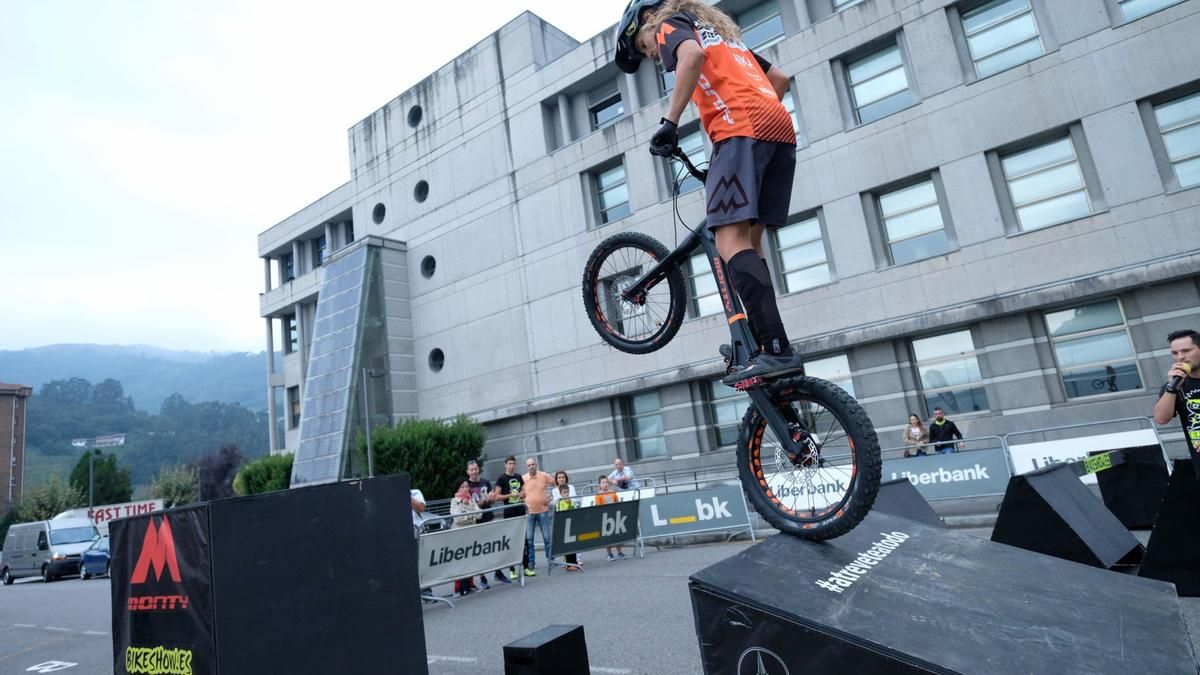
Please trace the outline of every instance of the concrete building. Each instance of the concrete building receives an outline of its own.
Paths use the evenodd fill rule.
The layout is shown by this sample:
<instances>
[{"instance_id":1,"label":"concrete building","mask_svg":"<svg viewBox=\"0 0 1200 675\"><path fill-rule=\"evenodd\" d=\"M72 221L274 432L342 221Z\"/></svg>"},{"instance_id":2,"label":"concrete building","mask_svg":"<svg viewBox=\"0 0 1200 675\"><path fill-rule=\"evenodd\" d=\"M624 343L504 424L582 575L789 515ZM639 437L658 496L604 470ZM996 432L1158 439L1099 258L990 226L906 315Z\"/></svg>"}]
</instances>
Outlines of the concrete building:
<instances>
[{"instance_id":1,"label":"concrete building","mask_svg":"<svg viewBox=\"0 0 1200 675\"><path fill-rule=\"evenodd\" d=\"M3 489L3 497L0 501L0 515L6 514L21 502L23 491L24 456L25 442L25 420L27 400L32 394L32 388L24 385L0 383L0 489Z\"/></svg>"},{"instance_id":2,"label":"concrete building","mask_svg":"<svg viewBox=\"0 0 1200 675\"><path fill-rule=\"evenodd\" d=\"M719 4L744 26L745 42L793 78L789 98L800 138L790 226L769 237L770 263L790 337L808 358L809 373L837 382L863 402L886 447L899 445L899 430L911 411L926 418L937 404L971 437L1148 415L1168 367L1167 331L1200 325L1200 0L727 0ZM693 291L687 320L672 344L648 356L631 356L610 348L595 334L582 310L580 283L585 259L601 239L624 229L651 234L671 248L684 230L674 222L670 186L676 168L647 154L646 143L665 111L671 79L647 64L630 77L614 68L610 29L582 43L526 12L349 129L350 180L258 237L266 288L260 299L268 346L284 353L268 367L274 451L354 431L364 367L376 420L467 414L488 425L488 457L540 452L547 467L594 473L622 455L642 474L729 463L745 399L717 382L724 367L716 349L728 337L709 272L700 264L686 270ZM330 267L362 249L379 260L353 283L376 274L374 319L359 313L357 342L372 325L384 327L373 348L314 374L311 365L348 346L321 329L317 296ZM685 182L678 206L684 223L694 226L704 216L701 192ZM690 109L681 122L685 146L700 154L709 150ZM1183 453L1179 427L1162 429L1173 453ZM319 353L310 349L315 337L329 341Z\"/></svg>"}]
</instances>

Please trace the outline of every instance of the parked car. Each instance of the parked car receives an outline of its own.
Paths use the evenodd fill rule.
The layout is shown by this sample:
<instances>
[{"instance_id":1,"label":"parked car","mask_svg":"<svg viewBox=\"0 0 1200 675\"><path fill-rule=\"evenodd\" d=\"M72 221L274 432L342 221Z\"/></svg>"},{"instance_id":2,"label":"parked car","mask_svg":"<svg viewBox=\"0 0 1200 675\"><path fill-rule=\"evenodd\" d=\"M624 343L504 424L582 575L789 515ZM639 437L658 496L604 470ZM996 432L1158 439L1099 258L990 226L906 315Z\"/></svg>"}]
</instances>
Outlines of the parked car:
<instances>
[{"instance_id":1,"label":"parked car","mask_svg":"<svg viewBox=\"0 0 1200 675\"><path fill-rule=\"evenodd\" d=\"M80 574L81 578L86 580L94 576L109 576L109 536L103 536L91 545L82 555Z\"/></svg>"},{"instance_id":2,"label":"parked car","mask_svg":"<svg viewBox=\"0 0 1200 675\"><path fill-rule=\"evenodd\" d=\"M10 585L17 578L40 575L44 582L52 581L60 576L79 573L82 554L100 536L93 524L89 519L60 519L11 525L5 540L3 564L0 568L0 577L5 585Z\"/></svg>"}]
</instances>

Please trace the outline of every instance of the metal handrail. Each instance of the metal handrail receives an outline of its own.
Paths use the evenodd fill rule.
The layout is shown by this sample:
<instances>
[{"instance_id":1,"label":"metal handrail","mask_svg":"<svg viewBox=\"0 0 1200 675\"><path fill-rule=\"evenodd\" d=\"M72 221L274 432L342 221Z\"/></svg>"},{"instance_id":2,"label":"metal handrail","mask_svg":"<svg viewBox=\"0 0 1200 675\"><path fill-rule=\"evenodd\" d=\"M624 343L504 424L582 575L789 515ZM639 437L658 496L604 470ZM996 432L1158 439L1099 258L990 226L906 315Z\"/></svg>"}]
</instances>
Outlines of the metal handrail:
<instances>
[{"instance_id":1,"label":"metal handrail","mask_svg":"<svg viewBox=\"0 0 1200 675\"><path fill-rule=\"evenodd\" d=\"M1158 434L1156 426L1152 419L1145 416L1137 417L1121 418L1113 420L1104 420L1093 422L1057 426L1038 429L1015 431L1002 435L1006 449L1009 444L1009 437L1030 434L1043 433L1053 431L1060 431L1068 429L1081 428L1091 428L1100 425L1106 425L1127 422L1143 422L1148 423L1150 429L1154 430L1161 446L1161 439Z\"/></svg>"},{"instance_id":2,"label":"metal handrail","mask_svg":"<svg viewBox=\"0 0 1200 675\"><path fill-rule=\"evenodd\" d=\"M999 444L994 447L1006 448L1003 437L999 435L985 435L974 437L965 437L961 439L955 439L947 441L926 441L920 444L919 447L929 447L929 454L937 454L939 451L932 449L938 445L943 445L950 444L959 446L980 441L995 439ZM903 451L915 446L905 445L881 448L881 458L888 459L895 457L888 457L887 454L899 451L899 458L903 458ZM972 450L962 450L956 449L955 452L973 452L987 449L991 449L991 446L987 448L979 448Z\"/></svg>"}]
</instances>

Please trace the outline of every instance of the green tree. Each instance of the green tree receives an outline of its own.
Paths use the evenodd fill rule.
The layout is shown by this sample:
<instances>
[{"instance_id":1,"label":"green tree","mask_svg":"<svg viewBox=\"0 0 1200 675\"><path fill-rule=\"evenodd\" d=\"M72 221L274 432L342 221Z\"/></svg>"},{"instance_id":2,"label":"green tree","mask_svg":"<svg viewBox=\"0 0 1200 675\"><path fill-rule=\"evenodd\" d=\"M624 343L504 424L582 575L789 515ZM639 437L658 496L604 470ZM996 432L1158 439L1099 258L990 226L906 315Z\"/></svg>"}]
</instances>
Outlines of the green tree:
<instances>
[{"instance_id":1,"label":"green tree","mask_svg":"<svg viewBox=\"0 0 1200 675\"><path fill-rule=\"evenodd\" d=\"M407 420L393 427L379 427L372 430L372 445L374 450L376 475L385 475L404 471L410 474L413 487L421 489L428 500L452 497L457 478L463 475L466 462L471 459L483 460L482 451L485 441L485 431L482 425L461 414L453 421L429 420ZM358 438L358 453L363 466L367 466L365 438Z\"/></svg>"},{"instance_id":2,"label":"green tree","mask_svg":"<svg viewBox=\"0 0 1200 675\"><path fill-rule=\"evenodd\" d=\"M0 550L2 550L6 539L7 533L11 525L21 522L19 518L19 509L15 504L0 520Z\"/></svg>"},{"instance_id":3,"label":"green tree","mask_svg":"<svg viewBox=\"0 0 1200 675\"><path fill-rule=\"evenodd\" d=\"M216 453L211 453L203 456L193 465L198 473L200 490L199 499L206 501L234 496L233 482L238 469L244 459L237 445L225 445Z\"/></svg>"},{"instance_id":4,"label":"green tree","mask_svg":"<svg viewBox=\"0 0 1200 675\"><path fill-rule=\"evenodd\" d=\"M277 455L270 455L248 463L243 466L234 479L233 487L236 494L243 496L287 489L290 483L294 454L288 453Z\"/></svg>"},{"instance_id":5,"label":"green tree","mask_svg":"<svg viewBox=\"0 0 1200 675\"><path fill-rule=\"evenodd\" d=\"M116 454L98 454L91 469L94 481L93 505L116 504L130 501L132 497L131 475L128 469L118 468ZM89 451L82 455L70 476L70 485L81 493L86 499L89 494Z\"/></svg>"},{"instance_id":6,"label":"green tree","mask_svg":"<svg viewBox=\"0 0 1200 675\"><path fill-rule=\"evenodd\" d=\"M19 511L20 522L29 522L49 519L61 512L85 505L86 497L78 490L64 483L57 477L52 477L49 481L25 490Z\"/></svg>"},{"instance_id":7,"label":"green tree","mask_svg":"<svg viewBox=\"0 0 1200 675\"><path fill-rule=\"evenodd\" d=\"M151 498L163 500L165 508L169 508L186 505L196 501L197 491L197 474L194 468L180 465L163 467L152 481L150 489Z\"/></svg>"}]
</instances>

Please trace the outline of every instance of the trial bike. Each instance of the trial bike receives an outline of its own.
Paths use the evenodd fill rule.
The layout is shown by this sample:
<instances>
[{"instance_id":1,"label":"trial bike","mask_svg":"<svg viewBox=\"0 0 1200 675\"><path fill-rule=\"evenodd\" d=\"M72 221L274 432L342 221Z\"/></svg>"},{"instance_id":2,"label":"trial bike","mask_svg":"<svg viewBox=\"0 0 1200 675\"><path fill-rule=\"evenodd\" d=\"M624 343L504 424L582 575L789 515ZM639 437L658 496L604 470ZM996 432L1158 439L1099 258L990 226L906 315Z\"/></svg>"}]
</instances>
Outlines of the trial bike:
<instances>
[{"instance_id":1,"label":"trial bike","mask_svg":"<svg viewBox=\"0 0 1200 675\"><path fill-rule=\"evenodd\" d=\"M749 501L764 520L780 531L809 540L824 540L842 535L860 523L873 505L881 477L880 446L870 418L855 399L835 384L804 375L802 370L765 379L753 377L734 386L748 395L751 402L740 424L736 452L740 481ZM703 249L717 285L730 331L730 343L721 347L727 373L747 361L759 348L717 250L714 236L703 220L672 252L656 239L638 232L622 232L606 238L591 253L583 274L582 297L590 323L608 344L629 354L647 354L662 348L677 334L685 316L689 296L682 266L698 248ZM676 149L672 154L703 184L708 171L697 169L683 151Z\"/></svg>"}]
</instances>

